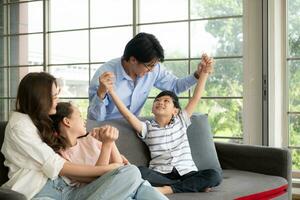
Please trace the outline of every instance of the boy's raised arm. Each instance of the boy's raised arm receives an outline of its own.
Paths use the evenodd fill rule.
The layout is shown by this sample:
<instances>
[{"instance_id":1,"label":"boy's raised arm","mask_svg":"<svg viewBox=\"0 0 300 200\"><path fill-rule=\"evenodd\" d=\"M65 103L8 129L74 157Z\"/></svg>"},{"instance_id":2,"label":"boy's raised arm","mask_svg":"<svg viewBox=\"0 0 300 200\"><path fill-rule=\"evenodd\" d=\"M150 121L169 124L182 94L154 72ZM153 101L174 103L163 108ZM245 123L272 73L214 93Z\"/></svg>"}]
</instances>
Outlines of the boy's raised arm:
<instances>
[{"instance_id":1,"label":"boy's raised arm","mask_svg":"<svg viewBox=\"0 0 300 200\"><path fill-rule=\"evenodd\" d=\"M133 127L137 132L137 133L141 133L142 131L142 122L132 113L131 113L125 105L118 96L114 90L115 89L109 89L108 92L112 98L119 111L124 117Z\"/></svg>"},{"instance_id":2,"label":"boy's raised arm","mask_svg":"<svg viewBox=\"0 0 300 200\"><path fill-rule=\"evenodd\" d=\"M195 88L193 95L189 101L185 109L189 117L191 116L195 109L202 96L209 73L211 73L213 70L213 65L212 67L213 61L213 59L208 57L205 53L202 57L202 60L200 64L198 65L202 65L202 66L198 81Z\"/></svg>"}]
</instances>

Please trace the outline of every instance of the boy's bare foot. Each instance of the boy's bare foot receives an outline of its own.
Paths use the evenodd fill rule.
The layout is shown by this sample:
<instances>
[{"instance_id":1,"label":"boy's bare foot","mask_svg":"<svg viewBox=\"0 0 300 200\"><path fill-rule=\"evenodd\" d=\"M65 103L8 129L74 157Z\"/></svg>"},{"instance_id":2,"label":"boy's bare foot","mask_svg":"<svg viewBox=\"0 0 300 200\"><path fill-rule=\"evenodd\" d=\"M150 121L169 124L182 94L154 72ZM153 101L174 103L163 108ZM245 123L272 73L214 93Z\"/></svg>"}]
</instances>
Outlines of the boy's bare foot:
<instances>
[{"instance_id":1,"label":"boy's bare foot","mask_svg":"<svg viewBox=\"0 0 300 200\"><path fill-rule=\"evenodd\" d=\"M204 192L211 192L212 190L212 188L206 188L205 187Z\"/></svg>"},{"instance_id":2,"label":"boy's bare foot","mask_svg":"<svg viewBox=\"0 0 300 200\"><path fill-rule=\"evenodd\" d=\"M173 191L171 187L169 186L164 186L160 187L154 187L157 189L163 194L173 194Z\"/></svg>"}]
</instances>

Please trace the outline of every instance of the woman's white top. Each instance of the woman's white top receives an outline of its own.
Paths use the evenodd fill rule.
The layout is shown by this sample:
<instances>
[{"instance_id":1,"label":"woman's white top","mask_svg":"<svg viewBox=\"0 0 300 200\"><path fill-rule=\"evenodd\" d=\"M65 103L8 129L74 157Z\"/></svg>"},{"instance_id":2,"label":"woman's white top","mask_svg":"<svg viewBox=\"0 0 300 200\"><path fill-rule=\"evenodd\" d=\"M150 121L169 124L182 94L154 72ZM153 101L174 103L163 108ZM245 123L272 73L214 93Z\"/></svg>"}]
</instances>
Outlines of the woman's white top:
<instances>
[{"instance_id":1,"label":"woman's white top","mask_svg":"<svg viewBox=\"0 0 300 200\"><path fill-rule=\"evenodd\" d=\"M42 141L38 133L38 130L28 115L17 112L13 112L6 127L4 141L1 151L5 157L4 165L8 167L9 171L8 175L9 179L2 187L9 188L23 194L29 199L35 196L44 186L49 178L53 180L57 178L65 162L65 160L56 153L54 152L52 148Z\"/></svg>"}]
</instances>

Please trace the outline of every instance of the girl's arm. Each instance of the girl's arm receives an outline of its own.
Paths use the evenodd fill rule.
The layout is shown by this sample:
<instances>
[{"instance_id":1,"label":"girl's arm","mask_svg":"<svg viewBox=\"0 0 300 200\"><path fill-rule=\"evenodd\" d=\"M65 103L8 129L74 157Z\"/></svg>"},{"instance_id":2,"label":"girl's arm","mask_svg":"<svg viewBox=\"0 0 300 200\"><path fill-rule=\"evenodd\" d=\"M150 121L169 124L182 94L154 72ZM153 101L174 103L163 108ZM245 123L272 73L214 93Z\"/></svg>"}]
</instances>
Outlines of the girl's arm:
<instances>
[{"instance_id":1,"label":"girl's arm","mask_svg":"<svg viewBox=\"0 0 300 200\"><path fill-rule=\"evenodd\" d=\"M109 164L110 162L113 144L111 143L105 142L107 143L102 143L101 151L98 159L96 163L96 166L104 166Z\"/></svg>"},{"instance_id":2,"label":"girl's arm","mask_svg":"<svg viewBox=\"0 0 300 200\"><path fill-rule=\"evenodd\" d=\"M118 129L115 128L107 125L94 130L92 131L96 132L97 137L96 138L100 141L102 142L101 152L99 156L98 160L96 163L96 165L107 165L112 162L111 161L112 159L114 160L119 159L120 162L118 163L122 163L122 160L120 159L120 155L115 145L115 141L118 137L119 132Z\"/></svg>"},{"instance_id":3,"label":"girl's arm","mask_svg":"<svg viewBox=\"0 0 300 200\"><path fill-rule=\"evenodd\" d=\"M110 158L110 163L123 163L123 160L117 147L115 143L116 142L113 142L112 147Z\"/></svg>"},{"instance_id":4,"label":"girl's arm","mask_svg":"<svg viewBox=\"0 0 300 200\"><path fill-rule=\"evenodd\" d=\"M109 88L108 92L112 98L119 111L124 117L131 125L137 132L137 134L142 132L142 124L140 120L133 114L131 113L122 101L118 96L114 90L112 86L111 88Z\"/></svg>"},{"instance_id":5,"label":"girl's arm","mask_svg":"<svg viewBox=\"0 0 300 200\"><path fill-rule=\"evenodd\" d=\"M66 161L63 166L63 167L60 171L59 175L61 176L72 177L86 177L90 178L94 177L98 177L121 166L123 166L123 164L119 163L115 163L103 166L94 166L86 165L74 164L68 161Z\"/></svg>"}]
</instances>

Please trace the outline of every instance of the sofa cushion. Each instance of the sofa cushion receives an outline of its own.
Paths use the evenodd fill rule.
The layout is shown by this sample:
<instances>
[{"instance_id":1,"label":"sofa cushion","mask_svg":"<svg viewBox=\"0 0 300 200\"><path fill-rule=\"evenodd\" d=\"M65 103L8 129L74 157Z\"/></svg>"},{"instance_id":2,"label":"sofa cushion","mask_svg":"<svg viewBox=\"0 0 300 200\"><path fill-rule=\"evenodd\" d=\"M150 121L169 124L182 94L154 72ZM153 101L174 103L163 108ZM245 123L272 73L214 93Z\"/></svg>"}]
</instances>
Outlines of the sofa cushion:
<instances>
[{"instance_id":1,"label":"sofa cushion","mask_svg":"<svg viewBox=\"0 0 300 200\"><path fill-rule=\"evenodd\" d=\"M196 200L216 200L223 199L221 200L244 199L251 199L251 195L255 195L264 193L270 196L264 196L263 200L264 199L269 199L277 197L276 199L288 199L286 191L278 192L281 188L286 188L288 183L284 178L276 176L265 175L256 173L237 170L223 170L223 180L222 184L214 188L212 192L198 194L200 193L185 193L168 195L169 200L179 200L183 199Z\"/></svg>"},{"instance_id":2,"label":"sofa cushion","mask_svg":"<svg viewBox=\"0 0 300 200\"><path fill-rule=\"evenodd\" d=\"M215 169L220 172L222 171L218 158L213 139L213 136L211 132L211 128L208 121L208 116L203 114L193 114L191 118L192 123L189 127L187 131L188 133L188 137L192 153L192 156L195 163L199 170L210 169Z\"/></svg>"}]
</instances>

